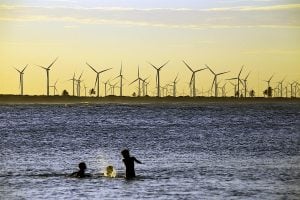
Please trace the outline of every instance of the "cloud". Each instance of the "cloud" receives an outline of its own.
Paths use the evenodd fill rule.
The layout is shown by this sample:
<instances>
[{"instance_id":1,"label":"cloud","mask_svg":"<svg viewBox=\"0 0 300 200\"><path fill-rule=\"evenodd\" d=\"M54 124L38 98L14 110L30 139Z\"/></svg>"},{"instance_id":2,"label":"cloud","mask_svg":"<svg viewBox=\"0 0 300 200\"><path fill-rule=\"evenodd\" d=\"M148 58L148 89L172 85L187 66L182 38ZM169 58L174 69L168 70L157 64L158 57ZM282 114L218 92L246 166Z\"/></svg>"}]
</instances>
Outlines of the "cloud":
<instances>
[{"instance_id":1,"label":"cloud","mask_svg":"<svg viewBox=\"0 0 300 200\"><path fill-rule=\"evenodd\" d=\"M298 29L300 25L300 12L289 12L300 9L300 4L287 4L283 5L261 6L225 7L201 9L183 8L139 8L117 7L95 7L91 8L87 7L45 6L4 5L0 5L0 21L16 21L23 22L28 21L32 22L49 21L83 24L106 24L128 26L135 26L190 29L210 29L249 28L288 29L286 28ZM77 24L69 24L64 28L76 28ZM1 10L7 10L7 12L1 12Z\"/></svg>"},{"instance_id":2,"label":"cloud","mask_svg":"<svg viewBox=\"0 0 300 200\"><path fill-rule=\"evenodd\" d=\"M300 9L300 4L280 4L282 5L260 6L247 6L225 7L220 7L203 9L183 8L161 8L157 7L151 8L144 8L122 7L90 7L72 6L74 7L66 6L36 6L14 5L0 5L0 9L8 10L29 9L58 9L79 10L83 10L87 11L91 10L108 11L121 11L128 12L132 11L147 12L164 11L183 12L205 12L238 11L266 11L285 10Z\"/></svg>"},{"instance_id":3,"label":"cloud","mask_svg":"<svg viewBox=\"0 0 300 200\"><path fill-rule=\"evenodd\" d=\"M101 19L97 18L85 18L63 17L55 17L49 16L43 15L45 16L28 16L20 18L4 17L0 17L0 21L6 21L29 22L61 22L85 24L96 25L115 25L130 26L153 27L169 28L186 29L195 29L199 30L210 29L227 29L250 28L258 28L279 29L300 29L300 24L299 26L285 25L218 25L204 24L200 25L196 24L186 24L180 25L176 24L156 23L151 23L144 21L136 22L138 21L122 20ZM76 25L68 25L64 28L74 28L79 27Z\"/></svg>"}]
</instances>

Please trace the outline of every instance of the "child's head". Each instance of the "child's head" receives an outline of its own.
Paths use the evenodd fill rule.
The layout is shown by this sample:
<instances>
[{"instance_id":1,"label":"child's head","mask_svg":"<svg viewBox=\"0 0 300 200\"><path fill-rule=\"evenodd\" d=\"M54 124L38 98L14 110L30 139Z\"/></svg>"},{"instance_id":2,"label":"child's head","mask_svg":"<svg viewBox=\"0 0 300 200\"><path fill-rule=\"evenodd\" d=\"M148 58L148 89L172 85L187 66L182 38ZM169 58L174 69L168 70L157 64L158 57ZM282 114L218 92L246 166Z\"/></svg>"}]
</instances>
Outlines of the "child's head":
<instances>
[{"instance_id":1,"label":"child's head","mask_svg":"<svg viewBox=\"0 0 300 200\"><path fill-rule=\"evenodd\" d=\"M121 153L124 158L128 158L130 155L129 154L129 150L127 149L125 149L121 151Z\"/></svg>"},{"instance_id":2,"label":"child's head","mask_svg":"<svg viewBox=\"0 0 300 200\"><path fill-rule=\"evenodd\" d=\"M116 177L116 172L113 167L113 166L110 165L106 167L106 171L104 173L105 176L110 177Z\"/></svg>"},{"instance_id":3,"label":"child's head","mask_svg":"<svg viewBox=\"0 0 300 200\"><path fill-rule=\"evenodd\" d=\"M107 166L106 170L107 176L111 176L111 175L113 171L113 166L109 165L111 166Z\"/></svg>"},{"instance_id":4,"label":"child's head","mask_svg":"<svg viewBox=\"0 0 300 200\"><path fill-rule=\"evenodd\" d=\"M82 163L79 163L79 169L83 171L87 169L85 168L87 168L85 163L84 162L80 162Z\"/></svg>"}]
</instances>

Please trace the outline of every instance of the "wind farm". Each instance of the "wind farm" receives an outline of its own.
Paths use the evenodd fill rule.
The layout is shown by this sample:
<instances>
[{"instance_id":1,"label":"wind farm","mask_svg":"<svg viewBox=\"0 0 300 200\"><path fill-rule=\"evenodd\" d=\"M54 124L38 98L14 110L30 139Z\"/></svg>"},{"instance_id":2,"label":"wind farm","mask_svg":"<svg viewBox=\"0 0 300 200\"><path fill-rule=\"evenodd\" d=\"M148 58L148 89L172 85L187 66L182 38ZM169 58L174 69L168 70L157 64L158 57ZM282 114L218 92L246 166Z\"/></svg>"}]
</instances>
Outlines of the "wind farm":
<instances>
[{"instance_id":1,"label":"wind farm","mask_svg":"<svg viewBox=\"0 0 300 200\"><path fill-rule=\"evenodd\" d=\"M131 102L146 101L156 102L168 101L172 102L176 101L183 102L211 101L222 100L226 101L237 96L242 101L254 101L263 99L268 96L268 100L273 99L277 101L281 101L287 99L297 99L300 95L300 90L298 80L293 80L290 82L286 81L287 77L277 82L278 84L276 88L272 88L271 81L275 75L260 81L268 83L263 91L256 91L248 86L252 84L248 80L250 72L242 77L243 69L248 69L244 65L240 69L237 76L232 78L235 74L228 71L217 73L214 71L205 63L201 69L193 70L191 66L184 60L180 68L186 68L192 73L188 83L188 88L184 83L186 91L190 89L191 93L178 95L177 93L180 73L178 72L173 80L163 77L166 80L164 86L160 86L162 78L160 72L168 63L173 64L169 60L159 67L157 67L149 62L145 62L154 68L156 72L156 76L155 81L151 81L150 76L151 71L148 71L149 76L143 79L140 73L140 65L137 69L137 76L133 81L128 84L124 84L124 80L127 80L124 75L123 62L121 62L118 75L113 77L101 73L115 69L111 67L98 71L86 61L86 65L97 75L94 84L86 84L94 81L82 80L83 69L77 79L75 71L72 78L65 81L66 83L71 81L72 85L71 90L64 89L61 82L59 91L56 85L57 81L53 85L49 85L50 78L49 73L51 68L57 60L57 57L48 67L38 66L46 71L47 79L47 91L46 95L25 95L23 89L24 82L23 77L25 69L31 65L27 65L21 70L14 68L19 74L19 81L20 93L15 95L7 94L9 95L1 94L0 98L2 102L8 102L15 98L14 102L21 101L22 97L27 100L37 98L40 102L45 97L43 101L47 102L47 97L55 96L51 99L60 102L60 97L63 102L71 101L78 102L92 102L127 101ZM197 73L206 69L210 72L210 76L213 80L210 88L206 88L207 92L204 92L203 83L196 82L196 77ZM148 85L153 85L153 95L148 95ZM230 78L225 78L221 80L217 79L221 75L226 75ZM100 82L100 75L107 80L106 82ZM233 85L233 89L228 90L227 84ZM134 83L138 83L136 88L131 87ZM53 88L53 92L51 95L48 89ZM84 90L85 95L81 96L81 90ZM202 88L202 94L196 87ZM128 91L126 96L124 93L124 88ZM116 95L115 90L119 87L119 91ZM103 93L99 92L101 87L103 87ZM214 95L208 92L214 90ZM235 84L230 81L236 80ZM83 87L80 83L85 82ZM282 94L285 88L285 95ZM204 84L209 86L209 82ZM164 70L168 73L168 69ZM220 85L222 81L222 88ZM56 77L58 80L60 77ZM261 93L261 95L256 94Z\"/></svg>"}]
</instances>

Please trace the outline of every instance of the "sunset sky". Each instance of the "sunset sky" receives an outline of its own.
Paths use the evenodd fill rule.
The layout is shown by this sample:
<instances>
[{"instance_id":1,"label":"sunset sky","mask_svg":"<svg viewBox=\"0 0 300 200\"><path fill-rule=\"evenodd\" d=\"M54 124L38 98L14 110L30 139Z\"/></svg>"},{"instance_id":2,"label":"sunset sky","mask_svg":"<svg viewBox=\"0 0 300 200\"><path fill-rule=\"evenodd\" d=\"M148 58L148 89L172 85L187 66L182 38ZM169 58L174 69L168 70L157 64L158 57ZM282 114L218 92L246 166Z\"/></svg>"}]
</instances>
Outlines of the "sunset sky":
<instances>
[{"instance_id":1,"label":"sunset sky","mask_svg":"<svg viewBox=\"0 0 300 200\"><path fill-rule=\"evenodd\" d=\"M206 64L218 73L229 70L231 72L220 77L220 86L226 83L224 79L235 77L243 64L245 66L242 77L251 71L249 78L249 89L255 89L260 96L262 90L266 88L266 83L261 80L267 79L274 74L272 86L285 77L287 81L300 80L300 0L126 0L101 0L97 1L87 0L0 0L0 94L19 94L19 76L14 67L21 69L29 63L24 75L24 94L46 94L46 72L35 65L48 66L55 58L60 57L50 70L50 86L58 79L57 89L61 92L65 88L71 93L72 84L69 80L75 72L77 76L83 71L82 78L88 88L93 88L96 75L84 62L89 63L99 71L108 68L114 68L100 76L101 82L112 79L119 74L121 60L123 63L124 75L127 80L124 85L125 95L131 95L136 89L136 85L127 85L136 78L139 64L142 78L150 77L149 95L155 91L155 71L146 61L158 66L170 60L169 64L161 70L161 86L170 83L179 72L178 95L189 94L188 85L192 74L182 62L183 59L194 69L204 68ZM210 87L214 76L206 70L197 74L196 84L199 91L207 91ZM231 96L233 87L228 84L227 89ZM105 85L101 83L101 96ZM113 80L113 84L119 80Z\"/></svg>"}]
</instances>

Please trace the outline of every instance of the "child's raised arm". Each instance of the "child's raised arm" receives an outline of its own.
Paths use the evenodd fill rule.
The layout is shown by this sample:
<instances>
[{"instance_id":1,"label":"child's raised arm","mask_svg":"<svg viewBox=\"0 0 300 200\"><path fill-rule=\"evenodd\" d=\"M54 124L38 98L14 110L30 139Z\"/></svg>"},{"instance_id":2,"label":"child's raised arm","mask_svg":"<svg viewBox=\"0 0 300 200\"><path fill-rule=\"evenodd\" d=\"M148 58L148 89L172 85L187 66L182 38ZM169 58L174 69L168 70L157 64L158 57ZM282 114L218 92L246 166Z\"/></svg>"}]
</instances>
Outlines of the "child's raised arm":
<instances>
[{"instance_id":1,"label":"child's raised arm","mask_svg":"<svg viewBox=\"0 0 300 200\"><path fill-rule=\"evenodd\" d=\"M134 157L133 157L135 162L139 163L140 164L144 164L142 162L138 160Z\"/></svg>"}]
</instances>

